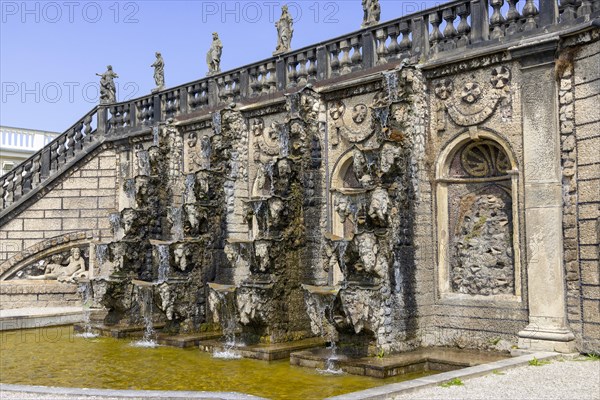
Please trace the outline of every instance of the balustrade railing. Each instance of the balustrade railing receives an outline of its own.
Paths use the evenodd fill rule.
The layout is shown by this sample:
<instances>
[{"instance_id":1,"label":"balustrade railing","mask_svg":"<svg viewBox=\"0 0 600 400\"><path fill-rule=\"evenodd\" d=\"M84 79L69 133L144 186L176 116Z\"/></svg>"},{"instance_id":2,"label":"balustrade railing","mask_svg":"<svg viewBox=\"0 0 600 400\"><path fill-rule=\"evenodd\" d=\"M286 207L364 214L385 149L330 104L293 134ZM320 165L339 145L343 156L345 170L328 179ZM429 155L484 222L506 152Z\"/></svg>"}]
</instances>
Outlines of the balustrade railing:
<instances>
[{"instance_id":1,"label":"balustrade railing","mask_svg":"<svg viewBox=\"0 0 600 400\"><path fill-rule=\"evenodd\" d=\"M29 158L4 175L0 177L0 205L3 210L42 184L44 180L50 176L68 162L90 143L96 140L98 107L97 106L66 131Z\"/></svg>"},{"instance_id":2,"label":"balustrade railing","mask_svg":"<svg viewBox=\"0 0 600 400\"><path fill-rule=\"evenodd\" d=\"M58 171L99 135L118 135L144 129L168 119L246 99L256 98L369 69L411 57L419 60L437 58L473 47L480 47L487 42L508 41L559 28L553 26L583 22L600 16L600 0L456 0L310 46L163 91L128 101L95 108L55 140L4 176L0 178L0 205L3 210L43 183L45 179Z\"/></svg>"}]
</instances>

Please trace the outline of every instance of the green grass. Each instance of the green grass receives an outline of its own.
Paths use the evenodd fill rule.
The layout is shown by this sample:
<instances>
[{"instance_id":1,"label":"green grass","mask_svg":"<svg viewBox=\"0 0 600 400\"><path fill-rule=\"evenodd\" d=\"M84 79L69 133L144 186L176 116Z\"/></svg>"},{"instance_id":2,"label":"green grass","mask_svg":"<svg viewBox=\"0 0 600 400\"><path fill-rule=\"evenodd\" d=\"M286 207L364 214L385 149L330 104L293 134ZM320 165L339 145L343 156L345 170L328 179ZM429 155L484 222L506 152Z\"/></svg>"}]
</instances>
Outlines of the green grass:
<instances>
[{"instance_id":1,"label":"green grass","mask_svg":"<svg viewBox=\"0 0 600 400\"><path fill-rule=\"evenodd\" d=\"M494 370L491 372L495 375L505 375L505 373L498 370Z\"/></svg>"},{"instance_id":2,"label":"green grass","mask_svg":"<svg viewBox=\"0 0 600 400\"><path fill-rule=\"evenodd\" d=\"M449 381L445 382L439 385L442 387L461 386L465 385L464 384L461 379L457 378L454 378Z\"/></svg>"},{"instance_id":3,"label":"green grass","mask_svg":"<svg viewBox=\"0 0 600 400\"><path fill-rule=\"evenodd\" d=\"M574 361L600 361L600 355L598 354L593 353L589 353L587 354L583 354L574 359Z\"/></svg>"},{"instance_id":4,"label":"green grass","mask_svg":"<svg viewBox=\"0 0 600 400\"><path fill-rule=\"evenodd\" d=\"M544 360L539 360L535 357L533 357L533 359L528 362L530 366L542 366L550 363L550 361Z\"/></svg>"}]
</instances>

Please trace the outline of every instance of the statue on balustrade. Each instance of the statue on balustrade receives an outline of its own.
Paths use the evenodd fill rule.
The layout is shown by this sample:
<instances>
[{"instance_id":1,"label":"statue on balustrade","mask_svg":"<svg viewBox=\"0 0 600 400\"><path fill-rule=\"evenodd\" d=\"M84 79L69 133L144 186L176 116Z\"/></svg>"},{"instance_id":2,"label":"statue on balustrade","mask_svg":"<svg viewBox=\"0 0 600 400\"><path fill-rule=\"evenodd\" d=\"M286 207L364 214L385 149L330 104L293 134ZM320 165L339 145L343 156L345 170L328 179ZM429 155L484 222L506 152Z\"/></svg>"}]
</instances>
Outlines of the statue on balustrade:
<instances>
[{"instance_id":1,"label":"statue on balustrade","mask_svg":"<svg viewBox=\"0 0 600 400\"><path fill-rule=\"evenodd\" d=\"M100 74L96 73L96 75L101 77L100 82L100 104L110 104L116 102L116 89L114 81L114 78L118 78L118 76L113 70L111 65L108 65L106 73Z\"/></svg>"},{"instance_id":2,"label":"statue on balustrade","mask_svg":"<svg viewBox=\"0 0 600 400\"><path fill-rule=\"evenodd\" d=\"M217 32L213 32L213 40L210 48L207 54L206 59L208 66L208 76L216 74L220 72L220 64L223 46L220 40Z\"/></svg>"},{"instance_id":3,"label":"statue on balustrade","mask_svg":"<svg viewBox=\"0 0 600 400\"><path fill-rule=\"evenodd\" d=\"M290 51L291 46L291 42L293 34L293 21L289 13L287 5L282 6L282 13L279 21L274 24L277 29L278 37L278 41L276 49L273 55L284 53Z\"/></svg>"},{"instance_id":4,"label":"statue on balustrade","mask_svg":"<svg viewBox=\"0 0 600 400\"><path fill-rule=\"evenodd\" d=\"M364 12L363 18L363 22L361 27L367 27L379 23L381 14L381 10L379 0L362 0L363 14Z\"/></svg>"},{"instance_id":5,"label":"statue on balustrade","mask_svg":"<svg viewBox=\"0 0 600 400\"><path fill-rule=\"evenodd\" d=\"M164 61L160 52L155 52L156 58L155 62L150 66L154 68L154 79L156 84L156 88L151 91L154 93L164 89L165 84L164 75Z\"/></svg>"}]
</instances>

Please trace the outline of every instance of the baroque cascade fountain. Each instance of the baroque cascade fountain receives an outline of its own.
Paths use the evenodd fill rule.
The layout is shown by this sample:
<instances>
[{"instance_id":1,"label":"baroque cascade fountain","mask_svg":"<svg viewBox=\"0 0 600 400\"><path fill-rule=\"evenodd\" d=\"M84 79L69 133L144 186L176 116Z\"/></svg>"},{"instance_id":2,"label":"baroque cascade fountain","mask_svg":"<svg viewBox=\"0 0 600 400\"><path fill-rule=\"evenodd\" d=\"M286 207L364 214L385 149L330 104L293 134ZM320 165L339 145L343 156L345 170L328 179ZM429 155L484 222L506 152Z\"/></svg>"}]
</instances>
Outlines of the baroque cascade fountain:
<instances>
[{"instance_id":1,"label":"baroque cascade fountain","mask_svg":"<svg viewBox=\"0 0 600 400\"><path fill-rule=\"evenodd\" d=\"M76 215L93 214L97 229L68 230L69 200L59 199L60 210L33 210L30 215L66 215L47 224L60 226L40 241L9 254L0 265L0 282L9 295L35 290L36 300L53 297L84 306L82 333L72 344L80 354L104 343L105 336L143 338L137 342L117 341L100 350L132 370L131 360L163 357L183 366L181 380L170 376L178 390L200 379L185 374L196 367L221 385L207 390L225 390L270 376L271 368L288 373L303 365L297 396L305 397L311 385L333 385L327 396L380 384L365 379L430 374L507 358L511 350L595 351L598 341L590 300L576 290L596 288L588 271L574 271L579 256L591 267L596 248L591 237L581 237L582 256L575 255L572 227L577 196L587 196L585 179L578 194L573 127L579 123L571 108L577 103L577 75L599 41L596 5L539 0L539 10L528 0L520 15L513 0L504 20L503 1L454 2L381 24L379 2L367 0L362 30L310 47L291 51L292 21L285 6L278 24L278 46L273 58L223 73L219 65L223 46L216 32L207 59L209 74L202 80L165 90L163 57L157 51L154 65L157 88L148 96L117 104L111 65L101 77L108 88L99 105L55 141L0 181L3 238L22 237L35 220L20 217L41 204L55 204L61 193L87 194L77 179L111 193ZM546 191L549 179L561 189L543 198L555 208L525 202ZM533 40L542 34L561 44L550 50ZM582 236L592 232L590 218L580 221ZM343 373L362 375L357 386ZM169 373L174 362L166 361L160 373ZM6 362L16 367L26 353ZM228 382L238 365L243 372ZM141 386L162 389L150 381ZM248 371L264 373L256 380Z\"/></svg>"}]
</instances>

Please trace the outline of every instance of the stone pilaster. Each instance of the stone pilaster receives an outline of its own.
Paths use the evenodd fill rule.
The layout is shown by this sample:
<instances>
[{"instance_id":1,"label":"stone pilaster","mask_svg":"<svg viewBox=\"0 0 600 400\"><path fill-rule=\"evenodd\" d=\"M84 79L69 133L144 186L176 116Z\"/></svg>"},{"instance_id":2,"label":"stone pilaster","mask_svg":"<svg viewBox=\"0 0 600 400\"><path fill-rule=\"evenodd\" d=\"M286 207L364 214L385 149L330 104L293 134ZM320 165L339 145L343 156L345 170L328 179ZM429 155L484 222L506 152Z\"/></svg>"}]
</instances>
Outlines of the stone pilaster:
<instances>
[{"instance_id":1,"label":"stone pilaster","mask_svg":"<svg viewBox=\"0 0 600 400\"><path fill-rule=\"evenodd\" d=\"M519 347L524 349L569 352L574 349L574 334L567 328L563 259L562 212L562 191L560 165L560 137L558 125L554 71L554 61L548 57L536 57L536 61L545 58L546 62L538 62L523 68L523 84L522 88L523 110L523 131L525 194L525 220L527 247L527 269L529 312L529 325L519 333Z\"/></svg>"}]
</instances>

